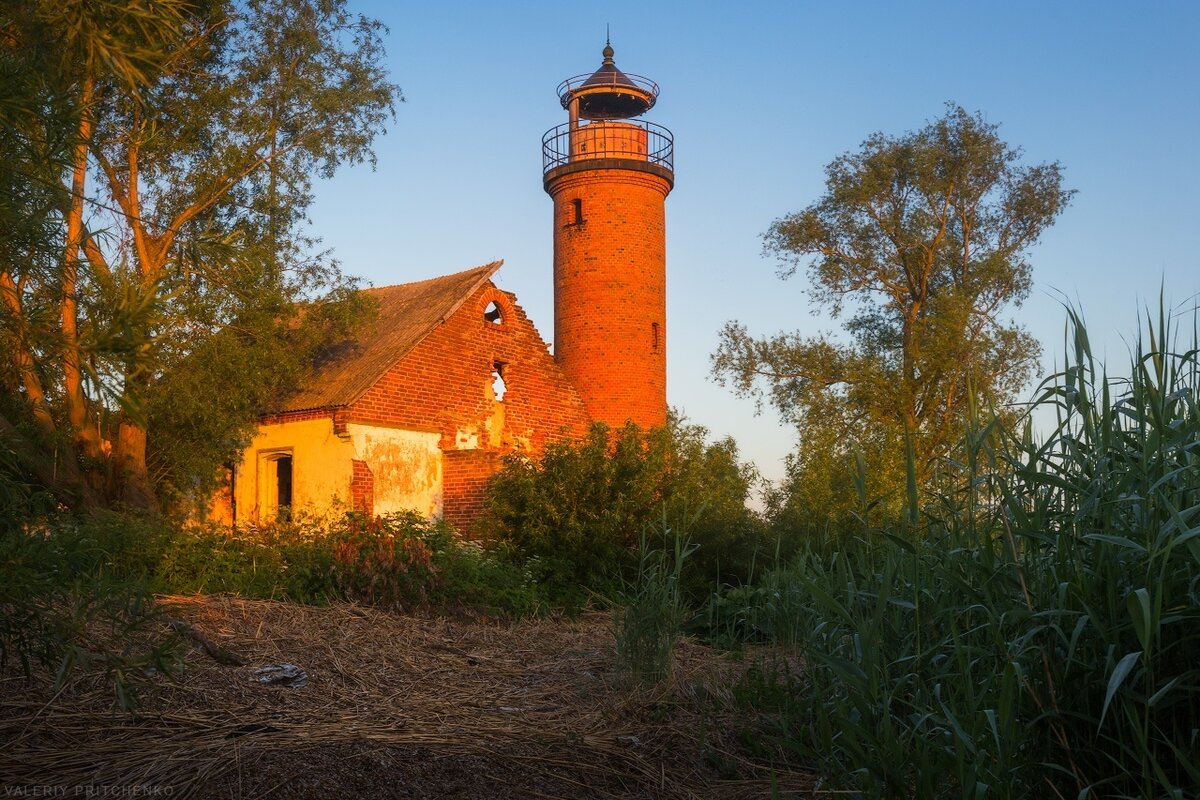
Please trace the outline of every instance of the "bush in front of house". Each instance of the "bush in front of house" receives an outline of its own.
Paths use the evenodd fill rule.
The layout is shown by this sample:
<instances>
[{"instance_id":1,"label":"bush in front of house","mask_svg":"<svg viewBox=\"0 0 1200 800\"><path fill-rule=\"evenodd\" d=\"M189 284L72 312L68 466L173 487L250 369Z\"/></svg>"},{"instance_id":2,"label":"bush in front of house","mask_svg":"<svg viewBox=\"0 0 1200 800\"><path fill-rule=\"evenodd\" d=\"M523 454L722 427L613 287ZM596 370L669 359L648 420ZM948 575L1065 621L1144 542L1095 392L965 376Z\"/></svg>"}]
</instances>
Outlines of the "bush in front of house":
<instances>
[{"instance_id":1,"label":"bush in front of house","mask_svg":"<svg viewBox=\"0 0 1200 800\"><path fill-rule=\"evenodd\" d=\"M440 520L431 521L412 511L373 517L352 513L328 520L301 519L261 526L177 530L154 560L152 583L157 591L167 593L221 593L322 605L339 599L399 611L422 609L447 610L472 609L489 613L532 614L540 605L535 588L520 567L472 542L460 541L448 524Z\"/></svg>"},{"instance_id":2,"label":"bush in front of house","mask_svg":"<svg viewBox=\"0 0 1200 800\"><path fill-rule=\"evenodd\" d=\"M512 455L491 484L479 529L484 539L529 571L554 605L577 607L594 595L617 597L622 581L636 566L640 539L646 533L650 547L670 545L655 538L685 535L697 547L684 577L683 592L694 598L703 597L716 586L746 580L762 551L772 550L763 521L745 505L758 479L752 467L739 463L737 448L731 438L709 444L706 429L673 419L665 426L644 432L632 423L618 430L596 423L582 441L552 443L539 462ZM671 519L671 531L658 523Z\"/></svg>"},{"instance_id":3,"label":"bush in front of house","mask_svg":"<svg viewBox=\"0 0 1200 800\"><path fill-rule=\"evenodd\" d=\"M471 542L461 541L448 524L407 512L371 518L356 513L323 520L300 520L232 529L220 526L188 527L163 518L104 512L84 518L54 513L5 529L6 583L16 587L18 577L47 585L67 585L76 576L85 575L159 594L225 594L319 605L346 600L393 610L467 610L516 615L534 613L545 604L526 569L513 559Z\"/></svg>"}]
</instances>

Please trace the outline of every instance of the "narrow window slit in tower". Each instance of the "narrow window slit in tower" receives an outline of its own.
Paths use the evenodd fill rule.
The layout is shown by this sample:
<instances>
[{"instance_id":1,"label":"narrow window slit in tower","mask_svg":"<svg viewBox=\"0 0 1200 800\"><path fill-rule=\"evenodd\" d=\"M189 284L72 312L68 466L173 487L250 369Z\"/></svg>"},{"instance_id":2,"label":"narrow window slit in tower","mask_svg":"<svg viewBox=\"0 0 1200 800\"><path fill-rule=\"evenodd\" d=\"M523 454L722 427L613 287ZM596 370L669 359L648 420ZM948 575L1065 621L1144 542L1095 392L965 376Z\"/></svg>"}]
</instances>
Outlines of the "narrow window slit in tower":
<instances>
[{"instance_id":1,"label":"narrow window slit in tower","mask_svg":"<svg viewBox=\"0 0 1200 800\"><path fill-rule=\"evenodd\" d=\"M493 363L492 379L493 377L492 388L496 402L502 402L507 390L506 384L503 375L506 366L503 362L497 361Z\"/></svg>"},{"instance_id":2,"label":"narrow window slit in tower","mask_svg":"<svg viewBox=\"0 0 1200 800\"><path fill-rule=\"evenodd\" d=\"M582 204L582 200L577 198L572 200L573 210L573 224L580 225L583 223Z\"/></svg>"},{"instance_id":3,"label":"narrow window slit in tower","mask_svg":"<svg viewBox=\"0 0 1200 800\"><path fill-rule=\"evenodd\" d=\"M501 325L503 321L501 309L495 301L489 303L484 312L484 318L486 321L496 325Z\"/></svg>"},{"instance_id":4,"label":"narrow window slit in tower","mask_svg":"<svg viewBox=\"0 0 1200 800\"><path fill-rule=\"evenodd\" d=\"M652 332L652 350L657 351L659 347L659 322L651 322Z\"/></svg>"}]
</instances>

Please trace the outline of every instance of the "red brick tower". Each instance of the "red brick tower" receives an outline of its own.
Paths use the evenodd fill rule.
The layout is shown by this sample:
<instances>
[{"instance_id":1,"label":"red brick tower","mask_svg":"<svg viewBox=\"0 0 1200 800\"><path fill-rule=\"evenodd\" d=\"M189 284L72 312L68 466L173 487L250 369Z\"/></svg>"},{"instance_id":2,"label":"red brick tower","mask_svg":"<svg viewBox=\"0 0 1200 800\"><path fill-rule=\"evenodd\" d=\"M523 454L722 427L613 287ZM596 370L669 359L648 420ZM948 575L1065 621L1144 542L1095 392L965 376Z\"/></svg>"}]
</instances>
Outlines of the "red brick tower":
<instances>
[{"instance_id":1,"label":"red brick tower","mask_svg":"<svg viewBox=\"0 0 1200 800\"><path fill-rule=\"evenodd\" d=\"M645 428L666 422L665 198L673 187L673 140L669 130L645 120L632 120L654 106L659 88L650 80L621 72L614 63L612 45L606 44L598 71L568 79L557 87L562 106L568 111L569 121L548 131L543 138L544 188L554 201L555 359L576 387L591 417L617 427L630 420Z\"/></svg>"}]
</instances>

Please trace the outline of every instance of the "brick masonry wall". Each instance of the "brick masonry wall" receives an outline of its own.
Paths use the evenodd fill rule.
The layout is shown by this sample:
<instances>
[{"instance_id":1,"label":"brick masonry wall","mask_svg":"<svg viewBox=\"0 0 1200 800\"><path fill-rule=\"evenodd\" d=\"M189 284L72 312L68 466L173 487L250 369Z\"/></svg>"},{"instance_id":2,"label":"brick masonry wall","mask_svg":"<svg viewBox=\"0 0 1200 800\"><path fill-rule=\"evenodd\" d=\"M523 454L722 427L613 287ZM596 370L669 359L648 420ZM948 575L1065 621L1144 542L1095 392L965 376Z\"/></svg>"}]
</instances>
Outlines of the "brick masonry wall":
<instances>
[{"instance_id":1,"label":"brick masonry wall","mask_svg":"<svg viewBox=\"0 0 1200 800\"><path fill-rule=\"evenodd\" d=\"M352 474L350 488L352 508L370 517L374 515L374 476L369 465L365 461L358 459L352 459Z\"/></svg>"},{"instance_id":2,"label":"brick masonry wall","mask_svg":"<svg viewBox=\"0 0 1200 800\"><path fill-rule=\"evenodd\" d=\"M277 414L266 415L259 418L259 425L269 425L332 417L337 420L338 415L344 414L344 410L324 408L300 411L285 412Z\"/></svg>"},{"instance_id":3,"label":"brick masonry wall","mask_svg":"<svg viewBox=\"0 0 1200 800\"><path fill-rule=\"evenodd\" d=\"M443 462L444 516L463 536L472 537L478 533L473 528L482 511L485 497L491 478L502 467L502 456L498 451L477 450L451 450L445 452Z\"/></svg>"},{"instance_id":4,"label":"brick masonry wall","mask_svg":"<svg viewBox=\"0 0 1200 800\"><path fill-rule=\"evenodd\" d=\"M583 401L548 352L545 343L514 298L489 283L477 291L346 410L347 422L387 425L440 433L445 459L443 465L443 508L445 517L465 532L479 510L487 480L499 467L502 454L516 451L538 457L550 441L581 436L591 422ZM507 392L499 403L492 394L493 368L500 362ZM486 321L484 313L493 301L501 310L501 324Z\"/></svg>"},{"instance_id":5,"label":"brick masonry wall","mask_svg":"<svg viewBox=\"0 0 1200 800\"><path fill-rule=\"evenodd\" d=\"M555 358L579 392L592 418L617 426L631 420L646 428L666 422L666 297L665 198L671 187L663 177L639 171L603 168L570 173L551 180L546 187L554 202Z\"/></svg>"}]
</instances>

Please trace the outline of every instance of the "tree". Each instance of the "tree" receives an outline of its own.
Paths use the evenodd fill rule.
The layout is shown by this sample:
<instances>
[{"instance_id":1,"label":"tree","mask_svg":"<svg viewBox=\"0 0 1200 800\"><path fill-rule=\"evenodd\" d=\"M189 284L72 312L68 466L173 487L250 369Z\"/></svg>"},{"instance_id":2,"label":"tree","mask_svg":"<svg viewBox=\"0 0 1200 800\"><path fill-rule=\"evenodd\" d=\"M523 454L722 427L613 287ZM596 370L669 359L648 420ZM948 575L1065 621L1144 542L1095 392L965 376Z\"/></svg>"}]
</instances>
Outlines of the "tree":
<instances>
[{"instance_id":1,"label":"tree","mask_svg":"<svg viewBox=\"0 0 1200 800\"><path fill-rule=\"evenodd\" d=\"M172 480L178 486L203 474L204 466L174 453L186 416L161 413L182 366L193 380L204 366L225 378L220 394L244 402L184 402L210 430L215 415L230 432L216 449L232 454L265 400L297 375L298 364L320 345L301 329L331 325L330 301L347 300L353 287L302 232L314 174L329 177L339 165L372 159L371 145L399 95L382 71L382 25L346 11L344 0L158 0L137 4L109 1L61 4L44 0L26 0L28 28L61 56L55 91L72 96L78 121L68 176L69 200L58 214L62 258L53 270L17 286L4 325L18 349L8 407L22 406L43 422L37 433L43 439L70 436L91 493L148 508L157 504L147 455L156 448L148 423L159 420L162 470L200 470ZM192 355L215 336L224 336L229 350L281 365L265 377L245 370L223 370L218 358ZM41 340L15 338L45 297L59 304L57 319Z\"/></svg>"},{"instance_id":2,"label":"tree","mask_svg":"<svg viewBox=\"0 0 1200 800\"><path fill-rule=\"evenodd\" d=\"M62 436L61 416L77 420L84 416L77 391L82 348L77 336L76 295L79 235L83 211L87 145L94 116L94 93L98 76L134 92L159 51L148 42L161 43L175 34L175 0L152 0L132 8L121 2L54 3L43 0L13 0L0 10L0 126L1 227L9 234L0 248L0 339L5 357L0 360L0 440L26 472L59 490L60 499L91 505L96 498L72 452L70 436ZM81 425L76 435L86 439L91 428Z\"/></svg>"},{"instance_id":3,"label":"tree","mask_svg":"<svg viewBox=\"0 0 1200 800\"><path fill-rule=\"evenodd\" d=\"M1030 248L1067 205L1073 192L1063 189L1060 164L1020 165L1021 151L998 138L998 126L951 104L943 117L901 137L875 133L856 151L838 157L826 168L826 193L810 207L775 221L764 237L764 253L778 257L782 279L806 266L813 300L844 321L844 336L785 333L758 339L736 320L725 325L713 361L719 380L743 395L767 399L799 429L801 453L792 478L829 483L833 478L804 469L804 463L844 464L854 442L866 443L873 456L892 453L891 464L869 465L888 475L903 475L906 441L911 443L918 482L923 486L960 432L963 415L973 397L983 406L1005 404L1024 384L1037 364L1039 345L1023 328L1003 319L1004 312L1021 304L1031 288ZM805 451L811 445L824 449L824 457Z\"/></svg>"}]
</instances>

